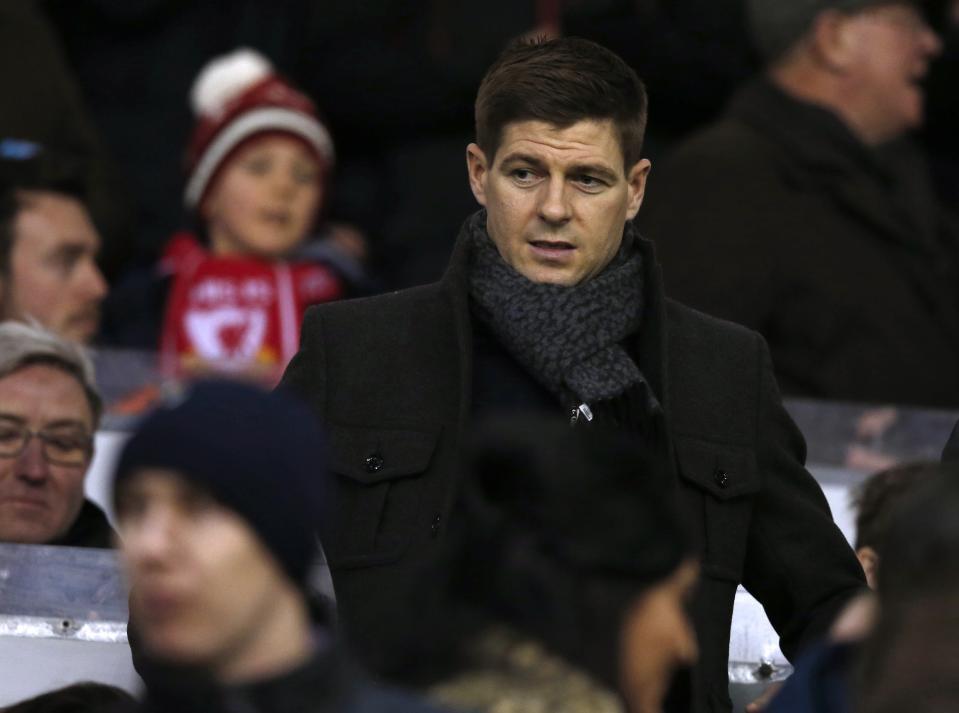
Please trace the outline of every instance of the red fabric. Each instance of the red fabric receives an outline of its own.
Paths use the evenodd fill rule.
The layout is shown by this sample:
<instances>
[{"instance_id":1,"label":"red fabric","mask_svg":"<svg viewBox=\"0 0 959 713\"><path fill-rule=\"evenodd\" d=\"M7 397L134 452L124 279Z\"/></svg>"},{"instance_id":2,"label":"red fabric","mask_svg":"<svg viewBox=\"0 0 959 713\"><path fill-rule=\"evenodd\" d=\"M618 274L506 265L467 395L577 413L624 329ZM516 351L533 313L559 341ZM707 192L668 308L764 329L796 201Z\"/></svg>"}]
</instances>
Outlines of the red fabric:
<instances>
[{"instance_id":1,"label":"red fabric","mask_svg":"<svg viewBox=\"0 0 959 713\"><path fill-rule=\"evenodd\" d=\"M275 383L298 348L299 330L305 310L310 305L337 299L343 295L343 283L327 266L310 262L270 261L248 256L212 256L191 234L180 233L171 240L163 258L163 267L173 273L173 281L166 308L161 345L163 371L169 376L181 376L214 371L245 375Z\"/></svg>"},{"instance_id":2,"label":"red fabric","mask_svg":"<svg viewBox=\"0 0 959 713\"><path fill-rule=\"evenodd\" d=\"M218 133L242 114L253 109L269 107L285 108L305 115L319 122L315 106L307 96L299 92L278 76L271 75L254 84L227 103L219 114L213 116L203 115L199 116L189 144L187 155L187 165L188 173L192 173L202 155Z\"/></svg>"}]
</instances>

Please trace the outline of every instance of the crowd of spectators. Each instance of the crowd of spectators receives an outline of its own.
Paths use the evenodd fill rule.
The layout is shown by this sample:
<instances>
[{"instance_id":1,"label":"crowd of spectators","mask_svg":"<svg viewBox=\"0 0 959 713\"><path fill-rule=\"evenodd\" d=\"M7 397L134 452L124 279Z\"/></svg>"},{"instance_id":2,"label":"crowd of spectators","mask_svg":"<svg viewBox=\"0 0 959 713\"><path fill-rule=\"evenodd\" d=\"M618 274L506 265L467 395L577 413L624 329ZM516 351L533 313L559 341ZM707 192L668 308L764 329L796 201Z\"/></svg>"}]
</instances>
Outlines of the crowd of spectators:
<instances>
[{"instance_id":1,"label":"crowd of spectators","mask_svg":"<svg viewBox=\"0 0 959 713\"><path fill-rule=\"evenodd\" d=\"M9 710L170 711L633 711L639 713L728 711L729 622L740 583L761 602L797 672L769 710L874 713L941 710L954 703L954 569L929 564L957 558L955 466L923 463L878 473L859 494L856 548L837 529L781 396L959 408L959 151L943 117L955 117L959 3L942 0L658 0L385 3L138 0L35 1L0 5L0 72L11 92L0 119L0 543L115 548L130 585L129 643L146 688L138 700L92 684L43 695ZM87 348L148 351L165 388L151 391L111 474L113 525L83 490L104 409ZM336 606L315 590L319 564L332 571Z\"/></svg>"}]
</instances>

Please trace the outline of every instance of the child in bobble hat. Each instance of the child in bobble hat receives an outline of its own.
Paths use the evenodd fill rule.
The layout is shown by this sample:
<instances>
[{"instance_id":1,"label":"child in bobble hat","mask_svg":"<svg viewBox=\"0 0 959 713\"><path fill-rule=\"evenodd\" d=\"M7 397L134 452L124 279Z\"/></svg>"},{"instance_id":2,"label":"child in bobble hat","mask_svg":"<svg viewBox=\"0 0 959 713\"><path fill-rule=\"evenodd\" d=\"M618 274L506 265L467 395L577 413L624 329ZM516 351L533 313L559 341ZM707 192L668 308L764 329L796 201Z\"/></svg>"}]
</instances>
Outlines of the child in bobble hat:
<instances>
[{"instance_id":1,"label":"child in bobble hat","mask_svg":"<svg viewBox=\"0 0 959 713\"><path fill-rule=\"evenodd\" d=\"M344 280L327 264L304 258L304 247L315 228L324 200L334 156L333 143L311 100L279 76L263 56L248 48L212 60L197 77L190 95L197 121L187 152L188 179L184 199L195 220L196 231L175 234L166 248L161 268L173 277L164 315L161 343L163 370L167 375L193 375L214 370L246 375L274 383L298 348L299 326L307 306L340 298L344 292Z\"/></svg>"}]
</instances>

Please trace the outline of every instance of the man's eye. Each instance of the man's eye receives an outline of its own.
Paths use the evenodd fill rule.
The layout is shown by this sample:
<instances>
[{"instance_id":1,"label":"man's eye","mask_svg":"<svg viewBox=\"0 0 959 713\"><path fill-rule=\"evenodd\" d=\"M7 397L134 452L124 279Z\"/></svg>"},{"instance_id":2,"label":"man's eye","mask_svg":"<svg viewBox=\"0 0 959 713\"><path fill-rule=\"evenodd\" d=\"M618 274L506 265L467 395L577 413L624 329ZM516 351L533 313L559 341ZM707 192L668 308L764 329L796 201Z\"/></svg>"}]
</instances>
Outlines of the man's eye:
<instances>
[{"instance_id":1,"label":"man's eye","mask_svg":"<svg viewBox=\"0 0 959 713\"><path fill-rule=\"evenodd\" d=\"M49 446L57 451L68 452L80 450L84 449L85 445L84 441L78 438L62 437L48 437L46 440Z\"/></svg>"},{"instance_id":2,"label":"man's eye","mask_svg":"<svg viewBox=\"0 0 959 713\"><path fill-rule=\"evenodd\" d=\"M16 442L22 439L23 435L22 431L18 429L6 427L2 427L0 430L0 444L7 444Z\"/></svg>"},{"instance_id":3,"label":"man's eye","mask_svg":"<svg viewBox=\"0 0 959 713\"><path fill-rule=\"evenodd\" d=\"M583 187L589 189L599 188L605 185L603 181L593 176L586 174L582 174L576 178L577 183Z\"/></svg>"},{"instance_id":4,"label":"man's eye","mask_svg":"<svg viewBox=\"0 0 959 713\"><path fill-rule=\"evenodd\" d=\"M521 169L514 169L511 173L512 177L519 183L531 183L535 178L534 172L529 169L519 168Z\"/></svg>"},{"instance_id":5,"label":"man's eye","mask_svg":"<svg viewBox=\"0 0 959 713\"><path fill-rule=\"evenodd\" d=\"M216 507L217 503L212 497L205 493L201 492L193 492L184 495L181 501L181 506L185 512L195 515L203 514Z\"/></svg>"}]
</instances>

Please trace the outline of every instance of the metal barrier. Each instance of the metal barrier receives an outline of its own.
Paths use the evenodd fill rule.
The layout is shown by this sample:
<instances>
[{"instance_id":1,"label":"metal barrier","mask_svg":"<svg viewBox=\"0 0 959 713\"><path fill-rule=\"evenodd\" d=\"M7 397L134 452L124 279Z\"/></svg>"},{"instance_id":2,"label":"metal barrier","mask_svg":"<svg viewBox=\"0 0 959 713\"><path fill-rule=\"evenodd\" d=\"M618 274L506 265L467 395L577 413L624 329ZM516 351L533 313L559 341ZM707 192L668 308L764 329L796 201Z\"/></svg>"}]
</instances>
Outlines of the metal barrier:
<instances>
[{"instance_id":1,"label":"metal barrier","mask_svg":"<svg viewBox=\"0 0 959 713\"><path fill-rule=\"evenodd\" d=\"M85 680L102 681L135 692L139 681L133 668L126 636L127 595L113 551L64 547L0 544L0 705L6 705L54 688Z\"/></svg>"}]
</instances>

